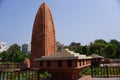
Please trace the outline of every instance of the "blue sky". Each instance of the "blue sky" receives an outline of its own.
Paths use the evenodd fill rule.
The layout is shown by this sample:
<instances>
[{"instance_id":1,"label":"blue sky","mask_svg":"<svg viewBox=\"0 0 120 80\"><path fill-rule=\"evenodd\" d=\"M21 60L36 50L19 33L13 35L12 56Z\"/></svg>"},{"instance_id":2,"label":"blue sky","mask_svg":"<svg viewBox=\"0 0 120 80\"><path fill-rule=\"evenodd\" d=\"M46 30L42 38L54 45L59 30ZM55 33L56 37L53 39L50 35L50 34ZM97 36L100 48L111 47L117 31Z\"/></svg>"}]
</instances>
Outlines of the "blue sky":
<instances>
[{"instance_id":1,"label":"blue sky","mask_svg":"<svg viewBox=\"0 0 120 80\"><path fill-rule=\"evenodd\" d=\"M68 45L72 42L79 42L84 45L94 41L96 39L103 39L107 41L108 41L111 39L118 39L116 40L120 41L120 0L0 0L0 41L7 42L8 46L9 45L16 43L20 44L20 45L31 41L32 30L35 17L38 9L42 2L43 3L45 1L49 6L51 10L53 16L56 32L56 39L62 43L66 45Z\"/></svg>"}]
</instances>

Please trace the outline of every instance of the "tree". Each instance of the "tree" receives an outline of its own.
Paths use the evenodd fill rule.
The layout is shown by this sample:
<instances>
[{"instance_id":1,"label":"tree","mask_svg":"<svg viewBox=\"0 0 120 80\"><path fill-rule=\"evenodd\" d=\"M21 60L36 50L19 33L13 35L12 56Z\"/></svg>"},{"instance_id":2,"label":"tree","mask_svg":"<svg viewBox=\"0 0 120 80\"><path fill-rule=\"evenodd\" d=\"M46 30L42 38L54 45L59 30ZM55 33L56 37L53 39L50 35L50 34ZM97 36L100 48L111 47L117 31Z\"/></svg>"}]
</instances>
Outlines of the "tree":
<instances>
[{"instance_id":1,"label":"tree","mask_svg":"<svg viewBox=\"0 0 120 80\"><path fill-rule=\"evenodd\" d=\"M111 39L109 43L110 43L114 45L115 45L116 49L115 47L116 51L116 57L118 58L120 55L120 42L114 39Z\"/></svg>"},{"instance_id":2,"label":"tree","mask_svg":"<svg viewBox=\"0 0 120 80\"><path fill-rule=\"evenodd\" d=\"M84 46L81 45L76 48L75 51L76 52L82 54L90 55L94 53L102 56L106 58L119 58L120 56L120 42L114 39L112 39L108 42L104 41L106 40L100 39L99 39L95 40L95 41L90 43L90 45Z\"/></svg>"},{"instance_id":3,"label":"tree","mask_svg":"<svg viewBox=\"0 0 120 80\"><path fill-rule=\"evenodd\" d=\"M112 44L114 44L118 46L119 44L120 46L120 42L114 39L111 39L110 42Z\"/></svg>"},{"instance_id":4,"label":"tree","mask_svg":"<svg viewBox=\"0 0 120 80\"><path fill-rule=\"evenodd\" d=\"M105 47L107 44L107 42L101 39L97 39L99 40L95 40L93 44L92 42L89 46L89 55L93 54L94 53L95 53L99 55L103 55L103 52L102 52Z\"/></svg>"},{"instance_id":5,"label":"tree","mask_svg":"<svg viewBox=\"0 0 120 80\"><path fill-rule=\"evenodd\" d=\"M105 52L104 56L107 58L115 58L116 54L115 45L111 44L109 44L105 47L104 52Z\"/></svg>"},{"instance_id":6,"label":"tree","mask_svg":"<svg viewBox=\"0 0 120 80\"><path fill-rule=\"evenodd\" d=\"M20 49L20 46L18 44L14 44L12 45L11 45L7 51L8 51L9 55L8 59L11 61L16 62L23 61L21 60L25 57L21 55L23 55Z\"/></svg>"},{"instance_id":7,"label":"tree","mask_svg":"<svg viewBox=\"0 0 120 80\"><path fill-rule=\"evenodd\" d=\"M4 51L0 53L0 56L2 59L4 61L8 60L8 52L6 51Z\"/></svg>"},{"instance_id":8,"label":"tree","mask_svg":"<svg viewBox=\"0 0 120 80\"><path fill-rule=\"evenodd\" d=\"M77 53L81 53L79 54L84 53L82 51L82 47L81 46L77 46L76 50L74 51Z\"/></svg>"},{"instance_id":9,"label":"tree","mask_svg":"<svg viewBox=\"0 0 120 80\"><path fill-rule=\"evenodd\" d=\"M106 42L106 41L102 39L98 39L96 40L92 43L89 45L89 55L93 54L93 53L103 56L107 58L115 58L116 57L116 53L118 53L120 52L120 45L119 41L115 40L111 40L110 42ZM116 52L116 51L117 51L118 52Z\"/></svg>"},{"instance_id":10,"label":"tree","mask_svg":"<svg viewBox=\"0 0 120 80\"><path fill-rule=\"evenodd\" d=\"M7 51L9 52L7 53L15 54L17 52L21 52L20 47L18 44L15 44L11 45Z\"/></svg>"},{"instance_id":11,"label":"tree","mask_svg":"<svg viewBox=\"0 0 120 80\"><path fill-rule=\"evenodd\" d=\"M19 53L15 53L17 54L13 56L13 60L11 61L18 62L23 62L23 61L25 57L21 52L17 52Z\"/></svg>"},{"instance_id":12,"label":"tree","mask_svg":"<svg viewBox=\"0 0 120 80\"><path fill-rule=\"evenodd\" d=\"M102 39L98 39L93 42L96 43L106 44L108 43L104 40Z\"/></svg>"},{"instance_id":13,"label":"tree","mask_svg":"<svg viewBox=\"0 0 120 80\"><path fill-rule=\"evenodd\" d=\"M82 47L82 50L83 54L88 55L88 47L86 45Z\"/></svg>"}]
</instances>

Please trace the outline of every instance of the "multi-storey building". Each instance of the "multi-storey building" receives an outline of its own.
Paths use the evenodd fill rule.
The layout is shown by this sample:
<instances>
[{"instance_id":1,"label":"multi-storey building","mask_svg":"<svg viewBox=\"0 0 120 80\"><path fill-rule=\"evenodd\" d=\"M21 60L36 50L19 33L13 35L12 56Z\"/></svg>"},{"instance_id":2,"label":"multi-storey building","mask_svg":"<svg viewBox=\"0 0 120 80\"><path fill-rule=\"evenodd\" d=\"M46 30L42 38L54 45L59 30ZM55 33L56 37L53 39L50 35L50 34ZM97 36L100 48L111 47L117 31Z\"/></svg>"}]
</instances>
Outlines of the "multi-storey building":
<instances>
[{"instance_id":1,"label":"multi-storey building","mask_svg":"<svg viewBox=\"0 0 120 80\"><path fill-rule=\"evenodd\" d=\"M81 45L80 43L72 42L71 41L70 48L73 52L74 51L78 48L77 47Z\"/></svg>"},{"instance_id":2,"label":"multi-storey building","mask_svg":"<svg viewBox=\"0 0 120 80\"><path fill-rule=\"evenodd\" d=\"M58 40L56 43L56 49L57 51L61 51L61 50L64 46L64 44L61 44Z\"/></svg>"},{"instance_id":3,"label":"multi-storey building","mask_svg":"<svg viewBox=\"0 0 120 80\"><path fill-rule=\"evenodd\" d=\"M27 54L26 55L31 53L31 44L30 43L28 44L23 44L22 46L22 50L23 54Z\"/></svg>"}]
</instances>

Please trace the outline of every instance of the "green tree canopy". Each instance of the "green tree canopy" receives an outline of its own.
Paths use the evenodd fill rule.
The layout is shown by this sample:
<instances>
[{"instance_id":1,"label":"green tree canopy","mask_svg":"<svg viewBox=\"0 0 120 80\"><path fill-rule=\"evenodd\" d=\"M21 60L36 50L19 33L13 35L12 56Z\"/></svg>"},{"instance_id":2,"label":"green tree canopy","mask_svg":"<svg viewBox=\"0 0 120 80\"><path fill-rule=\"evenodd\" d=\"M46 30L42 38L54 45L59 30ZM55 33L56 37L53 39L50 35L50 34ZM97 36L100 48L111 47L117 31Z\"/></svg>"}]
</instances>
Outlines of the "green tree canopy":
<instances>
[{"instance_id":1,"label":"green tree canopy","mask_svg":"<svg viewBox=\"0 0 120 80\"><path fill-rule=\"evenodd\" d=\"M113 44L114 45L115 45L116 49L115 47L116 53L116 57L119 58L120 58L120 42L115 39L111 39L109 43Z\"/></svg>"},{"instance_id":2,"label":"green tree canopy","mask_svg":"<svg viewBox=\"0 0 120 80\"><path fill-rule=\"evenodd\" d=\"M11 45L7 51L8 51L9 55L8 59L11 61L15 62L19 62L23 60L24 59L24 55L22 53L19 45L18 44L14 44L12 45Z\"/></svg>"},{"instance_id":3,"label":"green tree canopy","mask_svg":"<svg viewBox=\"0 0 120 80\"><path fill-rule=\"evenodd\" d=\"M102 39L99 39L95 40L96 41L90 43L90 45L86 46L78 46L76 50L76 52L80 52L78 53L83 54L89 55L94 54L92 53L97 54L103 56L107 58L116 58L117 55L120 55L120 42L114 39L113 38L110 42L106 42L106 41Z\"/></svg>"},{"instance_id":4,"label":"green tree canopy","mask_svg":"<svg viewBox=\"0 0 120 80\"><path fill-rule=\"evenodd\" d=\"M115 58L116 54L116 52L115 45L111 44L109 44L105 47L104 52L104 56L107 58Z\"/></svg>"},{"instance_id":5,"label":"green tree canopy","mask_svg":"<svg viewBox=\"0 0 120 80\"><path fill-rule=\"evenodd\" d=\"M0 56L2 59L4 61L8 60L8 52L6 51L4 51L0 53Z\"/></svg>"},{"instance_id":6,"label":"green tree canopy","mask_svg":"<svg viewBox=\"0 0 120 80\"><path fill-rule=\"evenodd\" d=\"M99 55L103 55L103 49L106 47L107 43L106 41L102 39L97 39L99 40L96 40L92 43L89 45L89 53L90 55L94 53Z\"/></svg>"},{"instance_id":7,"label":"green tree canopy","mask_svg":"<svg viewBox=\"0 0 120 80\"><path fill-rule=\"evenodd\" d=\"M106 44L108 43L104 40L102 39L98 39L93 42L96 43Z\"/></svg>"}]
</instances>

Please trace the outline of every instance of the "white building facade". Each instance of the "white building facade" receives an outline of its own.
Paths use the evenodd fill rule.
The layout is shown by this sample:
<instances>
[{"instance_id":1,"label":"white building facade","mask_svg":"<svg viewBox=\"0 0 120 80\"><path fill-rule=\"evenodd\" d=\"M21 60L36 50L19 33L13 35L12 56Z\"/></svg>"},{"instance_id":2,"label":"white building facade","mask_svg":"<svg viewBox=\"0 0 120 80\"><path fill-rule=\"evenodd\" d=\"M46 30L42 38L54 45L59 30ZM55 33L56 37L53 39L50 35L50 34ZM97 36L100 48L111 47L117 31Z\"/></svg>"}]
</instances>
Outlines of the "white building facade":
<instances>
[{"instance_id":1,"label":"white building facade","mask_svg":"<svg viewBox=\"0 0 120 80\"><path fill-rule=\"evenodd\" d=\"M6 42L0 42L0 52L7 51L9 47L7 46Z\"/></svg>"}]
</instances>

